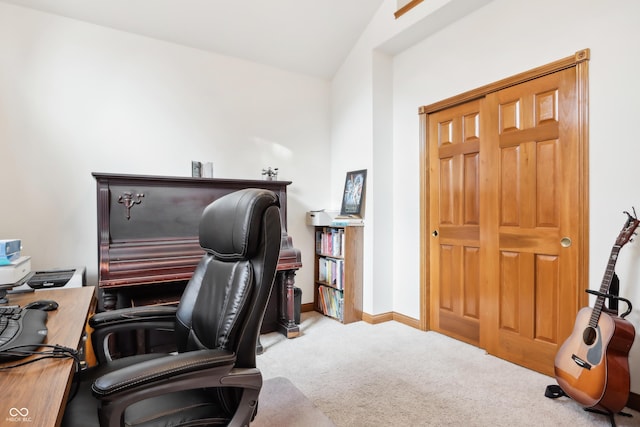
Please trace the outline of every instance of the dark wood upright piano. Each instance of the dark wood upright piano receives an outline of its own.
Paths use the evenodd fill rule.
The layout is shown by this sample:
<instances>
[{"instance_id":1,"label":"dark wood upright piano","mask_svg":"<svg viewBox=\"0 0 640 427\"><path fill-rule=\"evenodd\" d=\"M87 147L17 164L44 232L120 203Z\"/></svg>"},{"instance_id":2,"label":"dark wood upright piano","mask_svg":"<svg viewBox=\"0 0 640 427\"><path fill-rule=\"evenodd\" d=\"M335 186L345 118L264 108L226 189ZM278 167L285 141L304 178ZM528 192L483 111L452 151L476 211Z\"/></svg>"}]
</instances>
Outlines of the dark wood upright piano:
<instances>
[{"instance_id":1,"label":"dark wood upright piano","mask_svg":"<svg viewBox=\"0 0 640 427\"><path fill-rule=\"evenodd\" d=\"M198 242L198 226L203 209L210 203L223 195L245 188L263 188L273 191L279 196L283 229L281 250L274 287L263 323L262 332L279 331L291 339L300 333L294 315L294 296L295 272L302 266L300 251L293 247L292 239L287 233L287 187L291 181L248 180L174 177L93 173L97 186L97 193L99 310L154 304L169 304L177 302L203 254Z\"/></svg>"}]
</instances>

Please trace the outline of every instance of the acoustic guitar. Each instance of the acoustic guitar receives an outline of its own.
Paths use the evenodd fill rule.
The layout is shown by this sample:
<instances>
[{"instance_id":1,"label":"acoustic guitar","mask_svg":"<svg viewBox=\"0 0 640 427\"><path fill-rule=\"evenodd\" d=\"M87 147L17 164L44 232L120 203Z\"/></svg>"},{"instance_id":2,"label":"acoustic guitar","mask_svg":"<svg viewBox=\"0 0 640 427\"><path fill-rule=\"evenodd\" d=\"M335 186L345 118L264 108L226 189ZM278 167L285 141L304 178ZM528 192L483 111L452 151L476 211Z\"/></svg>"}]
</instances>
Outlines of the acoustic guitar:
<instances>
[{"instance_id":1,"label":"acoustic guitar","mask_svg":"<svg viewBox=\"0 0 640 427\"><path fill-rule=\"evenodd\" d=\"M623 318L631 311L630 302L609 293L611 284L615 274L614 270L620 249L631 239L640 223L636 217L626 212L628 218L613 247L599 292L587 291L598 296L593 308L585 307L578 312L573 331L557 352L555 359L555 374L558 384L566 394L585 407L597 410L603 410L611 414L621 411L625 406L629 397L630 383L628 355L634 340L635 332L633 325ZM625 314L618 316L616 311L604 306L605 299L612 301L622 300L627 303L629 308Z\"/></svg>"}]
</instances>

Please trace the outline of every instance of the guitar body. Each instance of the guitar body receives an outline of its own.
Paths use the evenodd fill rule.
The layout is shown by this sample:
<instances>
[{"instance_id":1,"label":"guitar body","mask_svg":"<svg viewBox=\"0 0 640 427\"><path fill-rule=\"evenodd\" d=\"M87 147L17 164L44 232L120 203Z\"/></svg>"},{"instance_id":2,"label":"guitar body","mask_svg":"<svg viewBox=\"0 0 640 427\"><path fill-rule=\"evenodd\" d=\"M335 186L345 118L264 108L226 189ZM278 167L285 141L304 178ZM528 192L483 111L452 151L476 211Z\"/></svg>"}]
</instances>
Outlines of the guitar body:
<instances>
[{"instance_id":1,"label":"guitar body","mask_svg":"<svg viewBox=\"0 0 640 427\"><path fill-rule=\"evenodd\" d=\"M559 349L555 359L555 373L558 383L565 393L585 407L604 410L615 414L625 407L629 396L630 386L628 355L635 336L635 329L631 323L615 315L611 315L605 311L600 314L596 329L590 326L593 309L586 307L579 311L572 333Z\"/></svg>"}]
</instances>

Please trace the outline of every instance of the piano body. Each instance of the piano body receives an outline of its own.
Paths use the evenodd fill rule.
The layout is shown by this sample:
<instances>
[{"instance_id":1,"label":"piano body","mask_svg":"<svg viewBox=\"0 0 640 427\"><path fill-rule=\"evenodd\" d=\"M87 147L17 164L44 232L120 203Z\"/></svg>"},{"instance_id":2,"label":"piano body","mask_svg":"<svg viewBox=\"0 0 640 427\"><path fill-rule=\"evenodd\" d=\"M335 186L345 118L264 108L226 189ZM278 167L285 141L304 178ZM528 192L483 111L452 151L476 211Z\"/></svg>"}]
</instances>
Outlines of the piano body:
<instances>
[{"instance_id":1,"label":"piano body","mask_svg":"<svg viewBox=\"0 0 640 427\"><path fill-rule=\"evenodd\" d=\"M280 198L283 233L277 276L262 327L262 333L278 330L289 338L299 335L299 329L294 320L294 296L295 272L302 266L300 251L293 247L292 240L287 233L287 187L291 181L248 180L111 174L93 172L97 187L99 311L125 307L156 304L177 303L203 252L198 243L198 226L203 209L211 202L228 193L246 188L264 188L275 192Z\"/></svg>"}]
</instances>

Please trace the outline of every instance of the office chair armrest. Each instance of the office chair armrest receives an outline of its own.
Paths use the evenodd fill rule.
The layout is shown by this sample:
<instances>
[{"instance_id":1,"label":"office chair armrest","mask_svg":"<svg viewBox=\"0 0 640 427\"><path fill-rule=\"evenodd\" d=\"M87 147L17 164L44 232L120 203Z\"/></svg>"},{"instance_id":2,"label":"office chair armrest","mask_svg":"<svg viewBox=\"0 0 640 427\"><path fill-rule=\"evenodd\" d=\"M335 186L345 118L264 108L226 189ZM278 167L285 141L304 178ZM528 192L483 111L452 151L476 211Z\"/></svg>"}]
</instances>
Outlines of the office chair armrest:
<instances>
[{"instance_id":1,"label":"office chair armrest","mask_svg":"<svg viewBox=\"0 0 640 427\"><path fill-rule=\"evenodd\" d=\"M95 396L101 398L116 393L124 392L128 389L137 388L152 383L161 383L169 379L173 381L176 377L194 372L201 376L204 370L223 367L229 372L235 363L236 359L235 353L224 350L217 349L213 350L201 350L171 355L135 364L106 374L96 379L91 387Z\"/></svg>"},{"instance_id":2,"label":"office chair armrest","mask_svg":"<svg viewBox=\"0 0 640 427\"><path fill-rule=\"evenodd\" d=\"M118 332L147 329L169 331L173 331L175 327L175 315L177 310L177 306L144 306L142 307L134 307L102 312L94 314L89 320L89 326L93 328L91 336L91 341L98 364L113 360L112 359L109 349L109 336Z\"/></svg>"},{"instance_id":3,"label":"office chair armrest","mask_svg":"<svg viewBox=\"0 0 640 427\"><path fill-rule=\"evenodd\" d=\"M102 327L106 327L117 324L125 324L150 321L158 319L158 320L175 319L175 315L177 311L177 306L172 305L170 306L147 306L126 308L102 312L94 314L89 320L89 324L92 328L97 329Z\"/></svg>"}]
</instances>

